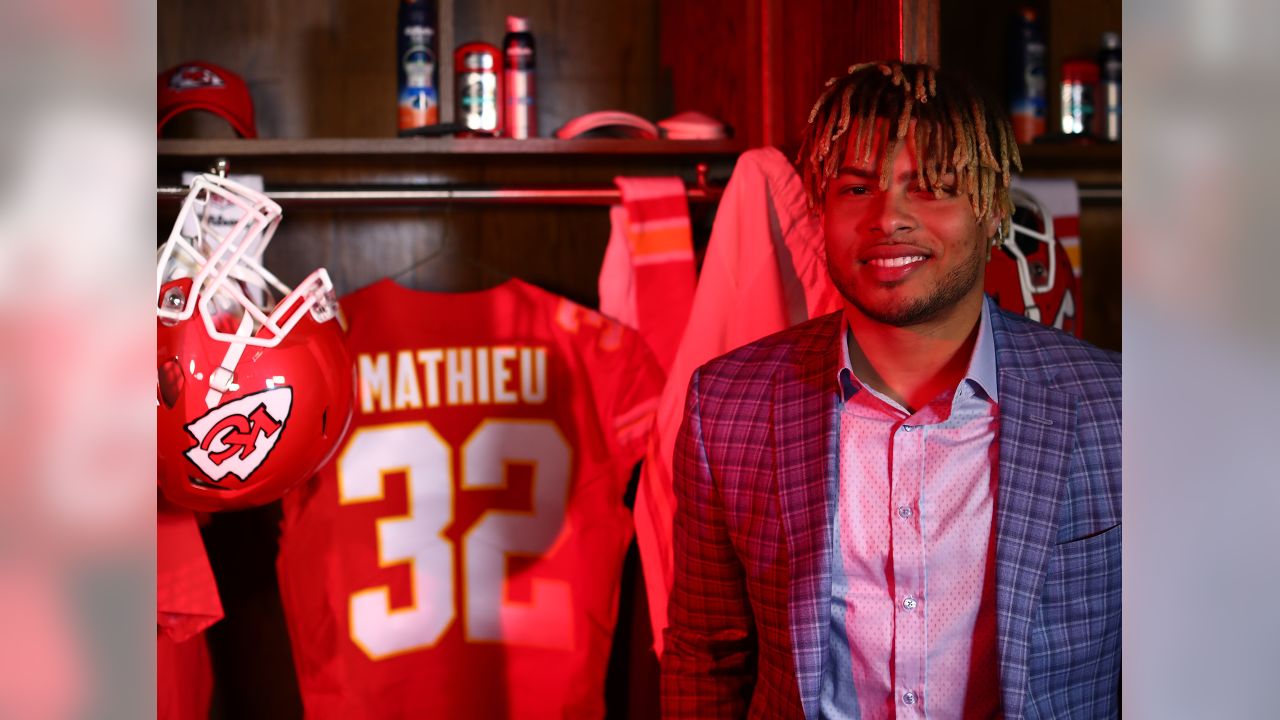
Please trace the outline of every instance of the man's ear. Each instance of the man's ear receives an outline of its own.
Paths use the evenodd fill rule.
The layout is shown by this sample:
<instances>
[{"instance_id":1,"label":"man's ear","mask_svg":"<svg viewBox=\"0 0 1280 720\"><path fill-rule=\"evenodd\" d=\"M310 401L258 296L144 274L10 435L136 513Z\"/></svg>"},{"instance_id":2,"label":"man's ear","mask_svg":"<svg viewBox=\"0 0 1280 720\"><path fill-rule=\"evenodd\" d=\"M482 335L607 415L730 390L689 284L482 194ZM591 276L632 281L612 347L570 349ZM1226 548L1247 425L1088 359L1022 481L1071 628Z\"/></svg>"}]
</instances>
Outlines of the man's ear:
<instances>
[{"instance_id":1,"label":"man's ear","mask_svg":"<svg viewBox=\"0 0 1280 720\"><path fill-rule=\"evenodd\" d=\"M994 238L998 233L1002 223L1003 215L1000 211L993 209L989 216L982 221L983 236L987 238Z\"/></svg>"}]
</instances>

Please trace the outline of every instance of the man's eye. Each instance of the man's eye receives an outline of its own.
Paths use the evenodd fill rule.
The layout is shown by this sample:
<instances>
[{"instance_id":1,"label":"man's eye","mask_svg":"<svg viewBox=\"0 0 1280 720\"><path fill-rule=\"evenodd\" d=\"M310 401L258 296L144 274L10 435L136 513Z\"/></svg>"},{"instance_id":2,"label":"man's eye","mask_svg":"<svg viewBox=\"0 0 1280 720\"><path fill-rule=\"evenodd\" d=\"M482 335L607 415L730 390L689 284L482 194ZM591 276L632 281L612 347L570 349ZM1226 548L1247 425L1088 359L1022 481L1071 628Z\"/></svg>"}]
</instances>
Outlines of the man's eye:
<instances>
[{"instance_id":1,"label":"man's eye","mask_svg":"<svg viewBox=\"0 0 1280 720\"><path fill-rule=\"evenodd\" d=\"M841 188L840 192L844 194L860 196L869 194L871 190L868 185L848 185Z\"/></svg>"}]
</instances>

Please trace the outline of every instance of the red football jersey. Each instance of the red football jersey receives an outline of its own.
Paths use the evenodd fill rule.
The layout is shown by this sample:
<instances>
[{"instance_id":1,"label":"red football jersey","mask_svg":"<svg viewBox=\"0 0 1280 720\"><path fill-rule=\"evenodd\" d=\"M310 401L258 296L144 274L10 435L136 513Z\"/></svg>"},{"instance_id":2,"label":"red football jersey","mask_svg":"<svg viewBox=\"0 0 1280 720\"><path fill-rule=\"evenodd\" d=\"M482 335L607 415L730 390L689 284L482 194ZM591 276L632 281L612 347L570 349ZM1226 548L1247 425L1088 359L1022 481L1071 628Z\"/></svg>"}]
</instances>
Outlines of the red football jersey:
<instances>
[{"instance_id":1,"label":"red football jersey","mask_svg":"<svg viewBox=\"0 0 1280 720\"><path fill-rule=\"evenodd\" d=\"M332 461L313 480L286 495L278 572L305 711L312 718L602 717L605 672L616 615L622 561L633 525L623 499L631 469L641 456L663 377L638 334L591 310L517 280L478 293L415 292L386 279L342 299L351 353L358 365L359 395L351 430Z\"/></svg>"},{"instance_id":2,"label":"red football jersey","mask_svg":"<svg viewBox=\"0 0 1280 720\"><path fill-rule=\"evenodd\" d=\"M213 680L204 630L222 618L223 612L214 578L193 512L170 504L161 497L157 501L157 718L177 720L208 716Z\"/></svg>"}]
</instances>

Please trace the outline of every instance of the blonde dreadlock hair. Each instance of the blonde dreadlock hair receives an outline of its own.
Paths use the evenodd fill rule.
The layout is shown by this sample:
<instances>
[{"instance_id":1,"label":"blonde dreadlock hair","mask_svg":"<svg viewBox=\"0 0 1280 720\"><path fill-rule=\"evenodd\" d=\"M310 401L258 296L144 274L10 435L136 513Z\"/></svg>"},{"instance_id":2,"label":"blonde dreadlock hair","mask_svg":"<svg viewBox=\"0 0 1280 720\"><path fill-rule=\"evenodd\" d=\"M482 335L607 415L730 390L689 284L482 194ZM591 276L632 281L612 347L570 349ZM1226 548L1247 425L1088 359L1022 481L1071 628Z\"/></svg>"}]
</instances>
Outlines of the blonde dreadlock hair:
<instances>
[{"instance_id":1,"label":"blonde dreadlock hair","mask_svg":"<svg viewBox=\"0 0 1280 720\"><path fill-rule=\"evenodd\" d=\"M1001 213L1001 236L1008 234L1013 208L1009 193L1011 168L1021 171L1021 160L1008 119L967 84L928 65L876 62L852 65L845 76L830 79L812 108L797 161L811 209L822 206L830 179L835 177L849 150L857 162L870 163L877 147L885 146L879 186L887 188L894 154L915 121L914 138L919 183L939 197L942 193L941 179L954 172L957 191L966 195L979 222L994 211ZM857 128L851 147L847 137L851 128Z\"/></svg>"}]
</instances>

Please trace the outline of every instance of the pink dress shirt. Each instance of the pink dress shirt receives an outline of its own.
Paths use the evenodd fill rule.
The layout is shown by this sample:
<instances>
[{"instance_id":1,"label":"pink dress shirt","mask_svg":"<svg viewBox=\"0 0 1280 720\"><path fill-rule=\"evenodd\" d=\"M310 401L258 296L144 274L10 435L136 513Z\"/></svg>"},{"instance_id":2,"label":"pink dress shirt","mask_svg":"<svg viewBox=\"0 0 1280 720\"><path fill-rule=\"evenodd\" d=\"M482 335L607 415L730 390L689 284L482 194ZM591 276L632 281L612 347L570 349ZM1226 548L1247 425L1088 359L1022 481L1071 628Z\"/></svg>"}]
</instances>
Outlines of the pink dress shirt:
<instances>
[{"instance_id":1,"label":"pink dress shirt","mask_svg":"<svg viewBox=\"0 0 1280 720\"><path fill-rule=\"evenodd\" d=\"M996 652L993 510L996 496L998 404L994 347L986 302L966 377L913 414L853 376L846 342L841 344L845 359L839 378L843 401L840 411L839 468L834 507L832 574L831 629L821 693L822 718L929 718L934 720L999 717L1000 699Z\"/></svg>"}]
</instances>

